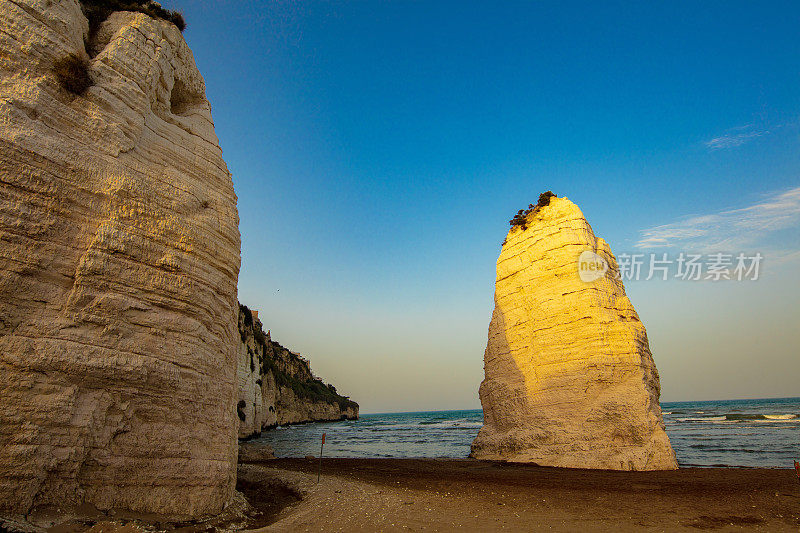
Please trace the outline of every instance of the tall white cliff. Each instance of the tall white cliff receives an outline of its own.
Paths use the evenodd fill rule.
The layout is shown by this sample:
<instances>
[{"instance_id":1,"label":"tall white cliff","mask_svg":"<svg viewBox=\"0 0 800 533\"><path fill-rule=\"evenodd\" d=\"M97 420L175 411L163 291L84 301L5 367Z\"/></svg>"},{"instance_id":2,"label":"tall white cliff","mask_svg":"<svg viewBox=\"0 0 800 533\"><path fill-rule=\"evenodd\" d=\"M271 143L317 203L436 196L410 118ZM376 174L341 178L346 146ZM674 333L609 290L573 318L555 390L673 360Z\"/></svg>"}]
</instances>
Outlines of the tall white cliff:
<instances>
[{"instance_id":1,"label":"tall white cliff","mask_svg":"<svg viewBox=\"0 0 800 533\"><path fill-rule=\"evenodd\" d=\"M188 518L220 511L233 494L236 474L236 411L237 281L240 262L237 199L215 132L204 83L182 34L173 24L140 13L114 12L92 36L77 0L16 0L0 2L0 305L0 512L23 514L53 505L62 510L87 502L101 509L126 509ZM71 55L86 59L91 85L83 92L69 91L56 74L56 64Z\"/></svg>"}]
</instances>

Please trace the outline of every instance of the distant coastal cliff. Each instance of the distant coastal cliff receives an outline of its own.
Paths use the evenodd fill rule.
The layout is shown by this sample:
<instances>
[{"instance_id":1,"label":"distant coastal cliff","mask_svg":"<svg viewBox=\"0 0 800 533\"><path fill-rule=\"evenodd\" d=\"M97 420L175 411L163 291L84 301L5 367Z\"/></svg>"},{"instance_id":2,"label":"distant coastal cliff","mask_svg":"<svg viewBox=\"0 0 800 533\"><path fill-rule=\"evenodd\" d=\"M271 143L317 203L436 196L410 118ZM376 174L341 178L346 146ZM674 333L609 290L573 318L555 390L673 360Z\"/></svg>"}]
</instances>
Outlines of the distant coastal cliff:
<instances>
[{"instance_id":1,"label":"distant coastal cliff","mask_svg":"<svg viewBox=\"0 0 800 533\"><path fill-rule=\"evenodd\" d=\"M263 326L256 313L240 303L238 322L240 337L237 350L237 361L239 438L247 438L258 434L263 430L274 426L315 421L329 421L359 418L359 408L357 403L338 393L333 385L324 383L313 375L309 361L271 340L269 331L264 333Z\"/></svg>"}]
</instances>

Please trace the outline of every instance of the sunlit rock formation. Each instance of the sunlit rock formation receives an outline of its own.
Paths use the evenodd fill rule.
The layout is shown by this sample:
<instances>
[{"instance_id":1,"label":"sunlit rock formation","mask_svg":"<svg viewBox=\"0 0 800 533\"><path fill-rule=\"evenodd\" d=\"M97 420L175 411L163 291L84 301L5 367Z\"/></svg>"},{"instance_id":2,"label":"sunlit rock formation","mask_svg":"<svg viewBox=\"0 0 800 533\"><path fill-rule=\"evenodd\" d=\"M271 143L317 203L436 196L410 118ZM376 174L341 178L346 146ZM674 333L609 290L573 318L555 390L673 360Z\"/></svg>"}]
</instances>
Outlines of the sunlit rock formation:
<instances>
[{"instance_id":1,"label":"sunlit rock formation","mask_svg":"<svg viewBox=\"0 0 800 533\"><path fill-rule=\"evenodd\" d=\"M665 432L659 402L660 388L658 374L648 346L646 331L618 279L618 265L605 240L596 237L579 208L568 199L543 196L538 207L515 217L497 263L495 303L485 355L485 378L479 389L485 423L472 445L472 457L562 467L631 470L676 469L676 459ZM595 275L579 277L579 256L586 251L595 265L602 265Z\"/></svg>"},{"instance_id":2,"label":"sunlit rock formation","mask_svg":"<svg viewBox=\"0 0 800 533\"><path fill-rule=\"evenodd\" d=\"M236 197L215 133L203 80L178 28L140 13L116 12L92 34L76 0L16 0L0 2L0 315L0 512L17 515L57 506L61 511L80 504L189 517L220 511L234 493L237 437L236 410L237 284L240 242ZM66 70L55 68L73 53L78 65Z\"/></svg>"},{"instance_id":3,"label":"sunlit rock formation","mask_svg":"<svg viewBox=\"0 0 800 533\"><path fill-rule=\"evenodd\" d=\"M357 403L339 394L332 385L324 383L312 373L309 361L272 340L269 331L264 333L262 323L254 313L245 306L241 306L239 316L239 332L237 377L238 381L238 395L237 414L240 421L239 438L246 438L258 434L263 430L274 426L315 421L331 421L347 419L358 419L359 407Z\"/></svg>"}]
</instances>

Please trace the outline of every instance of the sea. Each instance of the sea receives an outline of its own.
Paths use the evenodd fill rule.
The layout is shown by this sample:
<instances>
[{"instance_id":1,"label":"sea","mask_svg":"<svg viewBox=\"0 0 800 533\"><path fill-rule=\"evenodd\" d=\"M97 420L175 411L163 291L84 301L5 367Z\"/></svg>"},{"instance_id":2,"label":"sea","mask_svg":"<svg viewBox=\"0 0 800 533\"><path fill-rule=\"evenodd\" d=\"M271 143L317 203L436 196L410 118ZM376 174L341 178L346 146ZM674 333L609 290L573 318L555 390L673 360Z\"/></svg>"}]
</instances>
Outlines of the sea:
<instances>
[{"instance_id":1,"label":"sea","mask_svg":"<svg viewBox=\"0 0 800 533\"><path fill-rule=\"evenodd\" d=\"M794 460L800 460L800 398L763 399L683 402L667 402L662 404L665 427L681 467L748 467L791 468ZM266 431L256 440L273 446L277 457L292 457L319 456L322 434L326 434L323 456L330 457L365 458L463 458L468 456L472 442L482 425L482 410L447 411L365 414L358 420L285 426Z\"/></svg>"}]
</instances>

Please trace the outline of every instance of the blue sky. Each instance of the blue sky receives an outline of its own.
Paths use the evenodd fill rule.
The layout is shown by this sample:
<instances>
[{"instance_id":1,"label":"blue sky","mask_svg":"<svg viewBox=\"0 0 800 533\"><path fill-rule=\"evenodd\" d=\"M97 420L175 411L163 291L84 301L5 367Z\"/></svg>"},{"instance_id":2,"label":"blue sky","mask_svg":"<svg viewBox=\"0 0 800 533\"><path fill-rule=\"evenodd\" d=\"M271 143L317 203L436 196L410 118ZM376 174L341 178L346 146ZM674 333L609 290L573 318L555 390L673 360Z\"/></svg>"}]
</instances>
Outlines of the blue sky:
<instances>
[{"instance_id":1,"label":"blue sky","mask_svg":"<svg viewBox=\"0 0 800 533\"><path fill-rule=\"evenodd\" d=\"M616 253L647 249L659 238L673 250L698 246L697 226L706 243L736 243L744 252L764 248L771 274L750 285L631 282L627 290L648 329L665 400L800 395L796 324L800 283L793 278L799 233L797 189L800 185L800 4L795 2L613 3L579 2L485 2L180 2L163 3L183 10L189 24L185 36L205 78L219 139L239 197L242 239L241 301L259 310L274 339L310 357L315 372L361 403L364 412L478 407L477 392L492 303L495 262L511 216L548 189L574 200ZM778 203L780 213L764 221L764 206ZM735 359L738 370L718 371Z\"/></svg>"}]
</instances>

